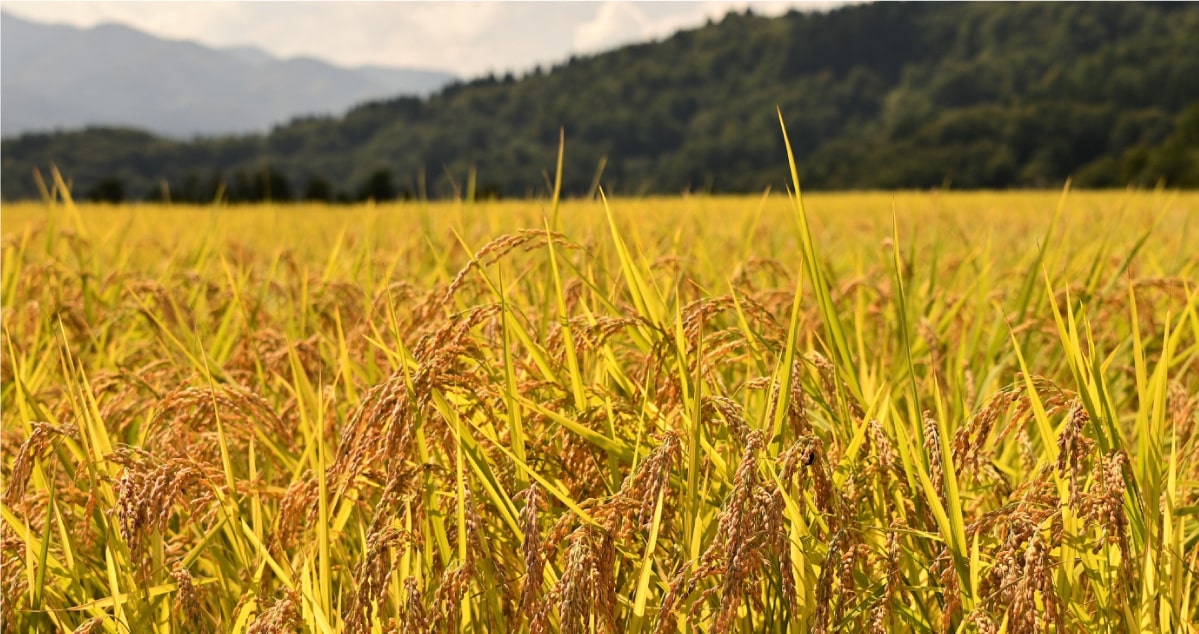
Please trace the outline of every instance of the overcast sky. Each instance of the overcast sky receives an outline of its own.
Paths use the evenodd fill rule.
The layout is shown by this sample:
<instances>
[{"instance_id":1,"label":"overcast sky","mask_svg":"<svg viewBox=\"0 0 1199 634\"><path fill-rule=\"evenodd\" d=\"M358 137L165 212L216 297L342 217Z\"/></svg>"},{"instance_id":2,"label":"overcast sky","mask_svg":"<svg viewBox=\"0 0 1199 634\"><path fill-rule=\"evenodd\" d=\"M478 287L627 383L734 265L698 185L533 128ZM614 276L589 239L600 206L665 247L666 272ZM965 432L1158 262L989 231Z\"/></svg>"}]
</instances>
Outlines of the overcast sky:
<instances>
[{"instance_id":1,"label":"overcast sky","mask_svg":"<svg viewBox=\"0 0 1199 634\"><path fill-rule=\"evenodd\" d=\"M794 7L802 9L826 9L842 2L385 2L3 2L0 7L15 15L37 21L87 27L106 22L119 22L161 37L192 40L218 47L254 45L281 57L310 56L343 65L377 64L445 70L467 78L491 72L524 71L539 63L548 66L575 53L592 53L627 43L663 37L679 29L700 26L708 17L718 19L731 9L742 10L749 5L758 14L779 15Z\"/></svg>"}]
</instances>

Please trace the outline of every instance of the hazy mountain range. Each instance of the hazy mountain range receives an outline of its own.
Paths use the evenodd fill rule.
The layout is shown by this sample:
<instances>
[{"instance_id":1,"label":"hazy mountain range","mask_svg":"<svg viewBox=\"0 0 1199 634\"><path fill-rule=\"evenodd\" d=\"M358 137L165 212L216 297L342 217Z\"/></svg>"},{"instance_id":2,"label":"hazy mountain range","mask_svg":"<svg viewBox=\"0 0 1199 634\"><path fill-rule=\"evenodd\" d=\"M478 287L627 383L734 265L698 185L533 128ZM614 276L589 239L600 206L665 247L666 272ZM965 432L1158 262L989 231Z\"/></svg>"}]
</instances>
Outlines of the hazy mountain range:
<instances>
[{"instance_id":1,"label":"hazy mountain range","mask_svg":"<svg viewBox=\"0 0 1199 634\"><path fill-rule=\"evenodd\" d=\"M91 125L128 126L174 137L265 131L296 116L315 114L339 114L362 101L406 95L428 95L456 78L440 71L374 66L344 68L311 58L280 59L256 47L215 49L192 42L163 39L118 24L106 24L87 29L32 22L4 13L0 21L0 131L5 138L25 132L75 128Z\"/></svg>"}]
</instances>

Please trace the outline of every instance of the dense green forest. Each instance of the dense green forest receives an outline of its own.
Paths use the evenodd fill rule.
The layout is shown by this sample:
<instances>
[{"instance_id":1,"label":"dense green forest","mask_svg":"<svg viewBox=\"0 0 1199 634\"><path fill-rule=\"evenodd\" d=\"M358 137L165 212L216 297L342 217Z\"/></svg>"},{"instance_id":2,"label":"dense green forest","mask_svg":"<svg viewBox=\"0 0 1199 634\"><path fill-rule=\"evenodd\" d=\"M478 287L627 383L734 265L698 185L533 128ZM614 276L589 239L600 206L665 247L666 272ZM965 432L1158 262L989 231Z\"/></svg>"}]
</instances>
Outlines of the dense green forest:
<instances>
[{"instance_id":1,"label":"dense green forest","mask_svg":"<svg viewBox=\"0 0 1199 634\"><path fill-rule=\"evenodd\" d=\"M267 135L173 141L132 130L104 129L29 135L3 141L2 194L7 200L38 196L33 171L57 164L78 193L95 199L250 200L345 200L427 196L523 196L544 194L557 156L559 128L566 130L565 193L584 196L599 182L617 193L751 192L787 182L776 105L786 117L806 187L821 189L1059 187L1068 178L1081 187L1199 186L1199 3L879 3L768 19L745 12L654 42L571 60L547 70L454 84L428 99L405 98L365 104L340 117L301 118L279 126Z\"/></svg>"}]
</instances>

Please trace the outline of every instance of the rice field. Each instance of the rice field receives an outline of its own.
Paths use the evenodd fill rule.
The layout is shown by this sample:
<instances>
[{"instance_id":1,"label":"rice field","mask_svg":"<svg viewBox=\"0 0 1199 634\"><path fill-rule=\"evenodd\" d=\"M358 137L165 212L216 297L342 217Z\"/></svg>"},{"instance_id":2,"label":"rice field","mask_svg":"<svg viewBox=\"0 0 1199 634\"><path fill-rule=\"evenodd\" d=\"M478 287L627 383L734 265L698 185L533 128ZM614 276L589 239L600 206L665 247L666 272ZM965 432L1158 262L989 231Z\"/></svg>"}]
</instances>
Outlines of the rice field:
<instances>
[{"instance_id":1,"label":"rice field","mask_svg":"<svg viewBox=\"0 0 1199 634\"><path fill-rule=\"evenodd\" d=\"M1027 193L883 193L562 201L408 203L358 207L100 206L70 203L5 205L2 217L3 502L0 541L3 631L122 632L1054 632L1197 631L1199 553L1199 195L1157 191Z\"/></svg>"}]
</instances>

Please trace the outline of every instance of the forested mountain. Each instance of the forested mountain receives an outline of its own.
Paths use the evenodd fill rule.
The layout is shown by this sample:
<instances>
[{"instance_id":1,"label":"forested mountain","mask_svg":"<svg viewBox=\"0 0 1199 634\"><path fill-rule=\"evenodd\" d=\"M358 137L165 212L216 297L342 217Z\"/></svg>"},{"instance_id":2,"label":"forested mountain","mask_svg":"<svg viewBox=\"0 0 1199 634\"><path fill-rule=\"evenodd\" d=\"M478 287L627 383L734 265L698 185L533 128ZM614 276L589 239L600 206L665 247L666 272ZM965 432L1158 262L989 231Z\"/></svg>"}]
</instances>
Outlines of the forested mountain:
<instances>
[{"instance_id":1,"label":"forested mountain","mask_svg":"<svg viewBox=\"0 0 1199 634\"><path fill-rule=\"evenodd\" d=\"M447 73L414 69L373 67L344 68L309 58L279 59L260 49L245 47L223 50L185 41L162 39L122 25L104 24L88 29L30 22L4 12L0 18L4 38L0 39L3 119L0 131L6 137L29 131L45 131L95 124L134 125L175 138L269 130L273 124L302 113L341 113L364 100L401 94L428 95L455 78Z\"/></svg>"},{"instance_id":2,"label":"forested mountain","mask_svg":"<svg viewBox=\"0 0 1199 634\"><path fill-rule=\"evenodd\" d=\"M7 199L36 195L31 170L54 163L74 182L75 191L101 197L161 195L167 181L172 199L212 200L218 190L232 199L332 198L456 195L466 189L470 168L477 168L478 192L510 196L543 194L555 160L560 125L566 134L565 192L576 195L589 193L601 165L604 187L622 193L698 191L746 192L784 184L786 166L775 107L781 108L808 188L1059 187L1070 176L1078 186L1199 185L1199 4L1129 3L880 3L769 18L740 13L666 39L567 62L520 77L489 77L450 86L428 99L403 98L361 105L342 117L297 119L267 134L182 143L128 130L95 129L63 134L26 136L3 142L3 194Z\"/></svg>"}]
</instances>

